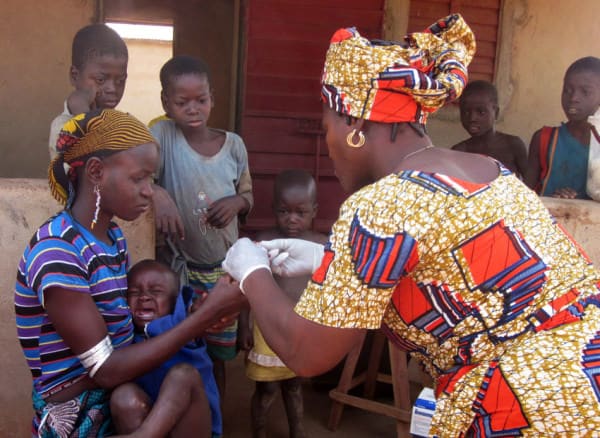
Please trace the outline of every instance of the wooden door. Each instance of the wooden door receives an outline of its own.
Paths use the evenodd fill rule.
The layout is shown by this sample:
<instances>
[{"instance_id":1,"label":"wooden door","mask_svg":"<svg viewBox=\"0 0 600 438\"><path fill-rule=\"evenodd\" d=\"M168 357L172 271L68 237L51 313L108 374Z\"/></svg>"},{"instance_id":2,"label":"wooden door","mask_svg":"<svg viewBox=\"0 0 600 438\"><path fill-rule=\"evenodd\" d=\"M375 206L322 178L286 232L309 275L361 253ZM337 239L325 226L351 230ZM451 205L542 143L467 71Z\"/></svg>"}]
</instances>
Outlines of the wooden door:
<instances>
[{"instance_id":1,"label":"wooden door","mask_svg":"<svg viewBox=\"0 0 600 438\"><path fill-rule=\"evenodd\" d=\"M258 230L272 226L274 222L271 210L273 179L280 171L291 168L300 168L311 172L317 181L319 210L314 226L319 231L328 232L338 213L338 209L345 196L333 172L333 167L328 155L321 126L320 78L325 55L331 35L340 27L354 26L368 38L381 38L385 0L295 0L247 0L243 9L244 36L242 44L243 62L240 125L240 132L247 146L254 187L255 205L244 228L245 233L251 235Z\"/></svg>"}]
</instances>

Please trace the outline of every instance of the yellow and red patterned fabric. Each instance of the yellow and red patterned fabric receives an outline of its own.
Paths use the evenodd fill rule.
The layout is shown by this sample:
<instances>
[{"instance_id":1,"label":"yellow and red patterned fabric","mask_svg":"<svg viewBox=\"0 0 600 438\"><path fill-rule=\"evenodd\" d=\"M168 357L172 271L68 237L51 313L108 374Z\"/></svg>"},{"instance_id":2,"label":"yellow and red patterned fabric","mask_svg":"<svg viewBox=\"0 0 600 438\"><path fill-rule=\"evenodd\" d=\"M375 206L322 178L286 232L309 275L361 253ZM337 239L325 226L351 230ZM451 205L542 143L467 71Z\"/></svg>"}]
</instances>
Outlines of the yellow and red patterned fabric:
<instances>
[{"instance_id":1,"label":"yellow and red patterned fabric","mask_svg":"<svg viewBox=\"0 0 600 438\"><path fill-rule=\"evenodd\" d=\"M437 406L430 434L443 437L548 436L592 436L600 430L600 275L580 248L553 219L534 192L526 188L514 175L504 169L491 184L473 184L443 175L408 171L390 175L354 193L343 205L325 250L325 257L295 309L300 316L324 325L343 328L383 329L393 341L419 359L436 381Z\"/></svg>"},{"instance_id":2,"label":"yellow and red patterned fabric","mask_svg":"<svg viewBox=\"0 0 600 438\"><path fill-rule=\"evenodd\" d=\"M459 97L467 82L467 68L474 55L476 46L473 32L459 14L453 14L438 21L423 32L410 34L405 37L405 44L375 40L371 41L361 36L355 28L338 29L332 36L326 58L322 79L322 99L331 108L343 114L379 122L416 122L425 124L428 115L447 103Z\"/></svg>"}]
</instances>

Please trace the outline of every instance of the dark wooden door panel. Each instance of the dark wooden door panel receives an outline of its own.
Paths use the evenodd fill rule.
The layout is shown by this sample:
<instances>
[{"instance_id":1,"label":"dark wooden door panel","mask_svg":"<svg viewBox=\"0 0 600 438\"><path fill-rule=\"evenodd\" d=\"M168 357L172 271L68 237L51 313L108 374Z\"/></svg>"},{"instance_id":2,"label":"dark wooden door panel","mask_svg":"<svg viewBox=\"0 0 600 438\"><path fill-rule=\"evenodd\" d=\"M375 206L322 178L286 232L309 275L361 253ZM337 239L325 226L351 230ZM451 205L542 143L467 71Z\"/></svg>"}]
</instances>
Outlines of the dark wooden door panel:
<instances>
[{"instance_id":1,"label":"dark wooden door panel","mask_svg":"<svg viewBox=\"0 0 600 438\"><path fill-rule=\"evenodd\" d=\"M301 168L311 173L317 181L319 211L313 227L327 233L338 214L339 207L345 196L334 174L332 162L329 158L321 127L320 77L329 39L335 30L341 27L355 26L367 38L380 38L383 20L384 0L296 0L251 0L246 3L246 20L243 104L241 118L241 133L247 146L254 185L255 205L244 228L245 233L251 235L258 230L273 226L272 203L272 187L275 176L284 169Z\"/></svg>"}]
</instances>

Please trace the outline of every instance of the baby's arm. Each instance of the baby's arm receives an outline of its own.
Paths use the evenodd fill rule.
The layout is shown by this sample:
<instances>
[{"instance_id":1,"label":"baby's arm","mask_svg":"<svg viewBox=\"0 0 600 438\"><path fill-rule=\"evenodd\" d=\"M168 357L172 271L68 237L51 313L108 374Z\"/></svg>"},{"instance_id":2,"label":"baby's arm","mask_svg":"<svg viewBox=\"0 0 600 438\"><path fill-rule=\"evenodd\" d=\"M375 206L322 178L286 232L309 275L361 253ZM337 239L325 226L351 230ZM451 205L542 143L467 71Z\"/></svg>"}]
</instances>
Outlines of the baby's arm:
<instances>
[{"instance_id":1,"label":"baby's arm","mask_svg":"<svg viewBox=\"0 0 600 438\"><path fill-rule=\"evenodd\" d=\"M173 312L153 320L147 324L144 330L147 338L155 337L172 329L182 322L190 314L195 312L201 307L208 297L206 293L194 300L195 293L191 287L184 287L177 299ZM211 326L205 329L204 333L217 333L222 331L239 317L239 311L223 316ZM218 279L215 285L230 286L237 288L238 284L230 279L229 275L225 275Z\"/></svg>"}]
</instances>

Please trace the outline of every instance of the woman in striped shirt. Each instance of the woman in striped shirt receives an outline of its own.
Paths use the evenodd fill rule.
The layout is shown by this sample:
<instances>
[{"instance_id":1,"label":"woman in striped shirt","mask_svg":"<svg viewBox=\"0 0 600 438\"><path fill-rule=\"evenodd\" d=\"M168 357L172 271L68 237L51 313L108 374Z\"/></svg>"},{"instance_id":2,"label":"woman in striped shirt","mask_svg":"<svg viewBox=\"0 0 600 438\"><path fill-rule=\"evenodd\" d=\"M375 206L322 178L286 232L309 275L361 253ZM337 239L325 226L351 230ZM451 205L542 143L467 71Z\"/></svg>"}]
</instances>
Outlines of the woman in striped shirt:
<instances>
[{"instance_id":1,"label":"woman in striped shirt","mask_svg":"<svg viewBox=\"0 0 600 438\"><path fill-rule=\"evenodd\" d=\"M113 216L132 221L151 207L153 194L151 177L158 161L158 148L147 128L133 116L114 110L97 110L75 117L65 124L58 140L59 155L51 163L49 174L51 192L66 208L44 223L32 237L19 264L15 294L15 304L18 335L33 378L34 435L42 437L69 436L106 436L114 433L109 411L110 390L151 370L174 354L190 340L200 335L218 319L234 313L236 309L215 308L209 299L192 315L172 330L141 344L130 345L133 337L131 316L126 300L128 257L125 239L120 229L112 220ZM189 409L194 409L202 430L194 430L196 436L210 436L210 417L206 400L194 388L203 388L199 380L199 386L190 384ZM152 416L142 425L144 436L163 436L173 429L175 420Z\"/></svg>"}]
</instances>

